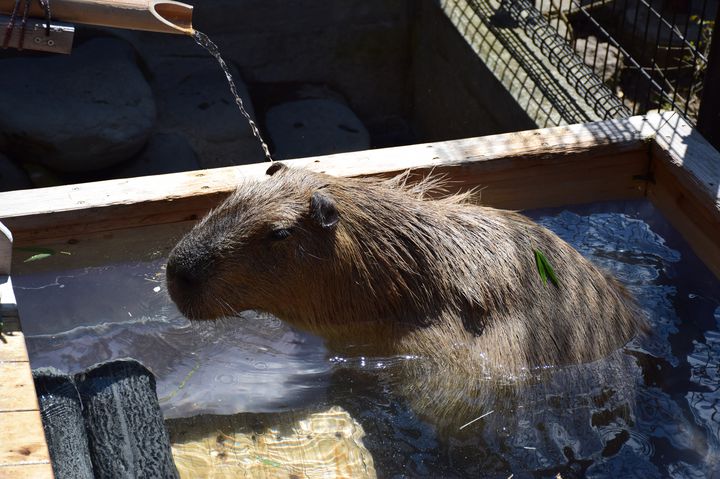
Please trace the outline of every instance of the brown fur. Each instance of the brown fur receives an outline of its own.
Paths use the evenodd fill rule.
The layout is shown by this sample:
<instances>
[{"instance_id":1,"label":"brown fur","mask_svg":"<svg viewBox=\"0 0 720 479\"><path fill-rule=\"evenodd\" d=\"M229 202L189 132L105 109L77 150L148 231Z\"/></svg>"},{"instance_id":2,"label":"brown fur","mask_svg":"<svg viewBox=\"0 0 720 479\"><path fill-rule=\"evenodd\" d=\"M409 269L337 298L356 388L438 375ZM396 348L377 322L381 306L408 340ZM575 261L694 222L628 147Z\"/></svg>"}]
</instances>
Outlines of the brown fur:
<instances>
[{"instance_id":1,"label":"brown fur","mask_svg":"<svg viewBox=\"0 0 720 479\"><path fill-rule=\"evenodd\" d=\"M168 288L182 312L192 319L213 319L247 309L259 309L273 314L295 326L326 337L332 349L361 354L372 352L419 355L467 368L514 372L550 365L588 362L605 356L627 342L644 323L627 291L614 279L604 274L556 235L519 214L470 204L468 194L429 200L428 195L440 186L435 179L408 186L406 174L390 180L338 178L305 170L275 167L275 173L264 182L243 182L233 195L208 215L175 247L168 261ZM535 263L534 249L540 250L555 270L560 286L542 282Z\"/></svg>"}]
</instances>

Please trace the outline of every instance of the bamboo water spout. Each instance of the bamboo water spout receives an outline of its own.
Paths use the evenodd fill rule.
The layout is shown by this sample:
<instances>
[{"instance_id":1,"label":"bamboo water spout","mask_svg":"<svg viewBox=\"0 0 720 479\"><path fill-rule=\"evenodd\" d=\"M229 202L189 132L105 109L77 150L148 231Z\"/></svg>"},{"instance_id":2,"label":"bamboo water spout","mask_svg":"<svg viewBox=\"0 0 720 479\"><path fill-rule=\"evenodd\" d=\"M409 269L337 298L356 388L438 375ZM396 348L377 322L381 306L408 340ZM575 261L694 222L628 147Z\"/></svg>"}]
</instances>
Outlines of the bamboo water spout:
<instances>
[{"instance_id":1,"label":"bamboo water spout","mask_svg":"<svg viewBox=\"0 0 720 479\"><path fill-rule=\"evenodd\" d=\"M58 20L64 22L137 30L192 35L194 31L192 25L192 18L193 6L172 0L51 0L52 20ZM15 5L15 0L0 0L0 14L10 15ZM39 18L44 18L44 12L40 5L33 2L28 16Z\"/></svg>"}]
</instances>

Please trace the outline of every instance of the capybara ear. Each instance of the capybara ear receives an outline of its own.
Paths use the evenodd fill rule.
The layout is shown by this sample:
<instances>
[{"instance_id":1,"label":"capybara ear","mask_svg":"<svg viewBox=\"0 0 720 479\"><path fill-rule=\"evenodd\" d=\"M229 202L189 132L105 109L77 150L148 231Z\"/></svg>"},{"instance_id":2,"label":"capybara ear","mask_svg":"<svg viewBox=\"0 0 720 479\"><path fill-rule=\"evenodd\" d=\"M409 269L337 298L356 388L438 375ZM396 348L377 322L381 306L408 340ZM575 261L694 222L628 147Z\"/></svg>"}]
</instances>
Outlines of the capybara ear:
<instances>
[{"instance_id":1,"label":"capybara ear","mask_svg":"<svg viewBox=\"0 0 720 479\"><path fill-rule=\"evenodd\" d=\"M310 205L310 212L312 219L316 221L322 228L331 228L335 226L339 220L339 215L333 198L326 194L317 191L312 194Z\"/></svg>"},{"instance_id":2,"label":"capybara ear","mask_svg":"<svg viewBox=\"0 0 720 479\"><path fill-rule=\"evenodd\" d=\"M266 171L266 175L271 176L278 172L278 171L287 169L288 168L285 164L275 161L269 167Z\"/></svg>"}]
</instances>

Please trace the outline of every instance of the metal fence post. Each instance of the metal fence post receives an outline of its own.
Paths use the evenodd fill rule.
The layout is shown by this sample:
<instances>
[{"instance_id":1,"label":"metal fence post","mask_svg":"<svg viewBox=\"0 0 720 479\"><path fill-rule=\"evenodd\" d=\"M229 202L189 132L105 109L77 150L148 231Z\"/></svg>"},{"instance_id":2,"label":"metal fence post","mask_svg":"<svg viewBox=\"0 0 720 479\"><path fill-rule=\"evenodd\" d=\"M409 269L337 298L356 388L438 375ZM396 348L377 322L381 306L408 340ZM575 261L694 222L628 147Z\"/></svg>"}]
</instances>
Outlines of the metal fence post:
<instances>
[{"instance_id":1,"label":"metal fence post","mask_svg":"<svg viewBox=\"0 0 720 479\"><path fill-rule=\"evenodd\" d=\"M697 127L699 131L716 149L720 151L720 7L716 14L715 24L713 29L706 73L703 84L703 92L699 110Z\"/></svg>"}]
</instances>

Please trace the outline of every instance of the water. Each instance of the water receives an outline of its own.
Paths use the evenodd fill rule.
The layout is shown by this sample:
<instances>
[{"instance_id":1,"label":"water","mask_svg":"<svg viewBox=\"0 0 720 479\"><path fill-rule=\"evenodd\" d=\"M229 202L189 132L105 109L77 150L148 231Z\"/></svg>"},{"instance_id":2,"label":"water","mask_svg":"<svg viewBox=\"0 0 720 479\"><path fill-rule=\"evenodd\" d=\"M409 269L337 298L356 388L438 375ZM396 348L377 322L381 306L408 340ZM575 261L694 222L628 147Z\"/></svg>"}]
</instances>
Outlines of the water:
<instances>
[{"instance_id":1,"label":"water","mask_svg":"<svg viewBox=\"0 0 720 479\"><path fill-rule=\"evenodd\" d=\"M221 56L217 45L213 42L202 32L194 30L192 37L198 45L204 48L215 58L226 77L232 94L241 113L245 117L248 122L253 134L260 143L267 161L274 162L269 149L260 132L256 124L245 108L242 100L239 95L232 75L226 63Z\"/></svg>"},{"instance_id":2,"label":"water","mask_svg":"<svg viewBox=\"0 0 720 479\"><path fill-rule=\"evenodd\" d=\"M634 201L538 211L528 213L626 283L650 318L653 335L635 340L612 356L592 364L547 370L533 381L499 383L442 370L413 357L360 358L328 353L319 339L293 330L274 318L245 312L241 318L196 327L181 318L168 299L162 279L164 258L181 231L168 231L165 227L94 242L48 246L67 253L26 264L21 261L32 252L16 252L15 282L32 365L78 371L100 360L131 356L148 364L158 377L158 395L183 462L212 454L212 464L189 464L197 476L218 465L219 456L228 458L223 467L240 464L297 474L300 469L287 457L293 454L310 464L337 467L338 454L352 463L352 477L361 477L358 467L371 465L380 477L563 477L712 477L720 473L720 284L648 202Z\"/></svg>"},{"instance_id":3,"label":"water","mask_svg":"<svg viewBox=\"0 0 720 479\"><path fill-rule=\"evenodd\" d=\"M176 226L146 227L130 236L117 233L101 240L101 247L92 241L48 246L56 253L45 260L23 263L34 252L18 250L14 252L13 278L33 367L53 366L68 372L77 373L98 362L131 356L144 363L157 377L158 395L165 417L180 417L200 413L229 414L241 411L274 412L290 409L323 394L331 366L326 359L322 341L315 337L296 332L275 318L250 312L244 313L238 320L193 326L177 310L167 294L164 279L165 257L184 231Z\"/></svg>"}]
</instances>

